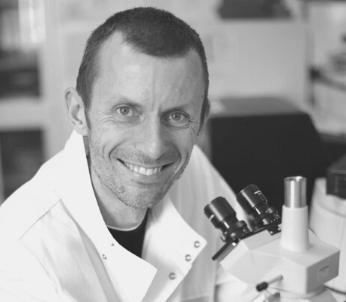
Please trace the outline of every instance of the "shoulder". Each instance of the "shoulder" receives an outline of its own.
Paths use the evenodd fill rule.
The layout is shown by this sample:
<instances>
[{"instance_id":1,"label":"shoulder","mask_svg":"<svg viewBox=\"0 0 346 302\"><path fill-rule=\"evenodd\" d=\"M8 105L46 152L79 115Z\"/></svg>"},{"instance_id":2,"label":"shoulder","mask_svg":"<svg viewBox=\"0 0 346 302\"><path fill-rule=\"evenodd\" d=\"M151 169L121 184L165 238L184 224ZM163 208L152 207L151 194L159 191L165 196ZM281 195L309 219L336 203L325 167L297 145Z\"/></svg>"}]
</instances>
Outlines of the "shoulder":
<instances>
[{"instance_id":1,"label":"shoulder","mask_svg":"<svg viewBox=\"0 0 346 302\"><path fill-rule=\"evenodd\" d=\"M43 165L33 178L19 188L8 198L4 201L0 207L0 240L7 242L15 241L19 238L28 230L43 216L49 211L49 209L57 203L59 199L55 193L52 185L49 180L49 173L52 173L52 166L49 160L45 165Z\"/></svg>"},{"instance_id":2,"label":"shoulder","mask_svg":"<svg viewBox=\"0 0 346 302\"><path fill-rule=\"evenodd\" d=\"M175 184L170 192L172 199L177 207L180 206L179 202L185 203L186 198L190 198L190 203L198 204L202 207L218 196L222 196L230 202L237 212L239 207L235 200L235 196L233 191L209 160L203 152L198 146L195 146L191 155L190 161L180 179Z\"/></svg>"}]
</instances>

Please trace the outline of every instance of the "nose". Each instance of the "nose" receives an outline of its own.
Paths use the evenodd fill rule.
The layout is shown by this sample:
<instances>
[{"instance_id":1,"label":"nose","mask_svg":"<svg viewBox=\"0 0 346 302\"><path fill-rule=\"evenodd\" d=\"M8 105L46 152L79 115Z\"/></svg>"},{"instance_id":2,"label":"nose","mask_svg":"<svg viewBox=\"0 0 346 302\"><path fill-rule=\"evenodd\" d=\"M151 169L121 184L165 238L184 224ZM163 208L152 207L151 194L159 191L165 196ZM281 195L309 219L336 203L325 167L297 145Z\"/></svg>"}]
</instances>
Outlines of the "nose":
<instances>
[{"instance_id":1,"label":"nose","mask_svg":"<svg viewBox=\"0 0 346 302\"><path fill-rule=\"evenodd\" d=\"M153 160L157 160L161 158L165 153L167 146L168 133L165 133L164 128L159 119L152 119L143 124L138 134L139 138L136 148L137 150L141 151L144 155Z\"/></svg>"}]
</instances>

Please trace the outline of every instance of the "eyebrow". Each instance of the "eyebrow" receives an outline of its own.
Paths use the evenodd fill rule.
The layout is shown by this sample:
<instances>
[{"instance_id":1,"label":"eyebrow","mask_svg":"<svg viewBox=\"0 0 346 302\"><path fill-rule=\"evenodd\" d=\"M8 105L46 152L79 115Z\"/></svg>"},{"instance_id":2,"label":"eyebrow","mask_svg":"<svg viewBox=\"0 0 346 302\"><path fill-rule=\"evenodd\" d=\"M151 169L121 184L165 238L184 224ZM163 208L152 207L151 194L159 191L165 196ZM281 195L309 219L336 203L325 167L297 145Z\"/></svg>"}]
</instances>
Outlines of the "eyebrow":
<instances>
[{"instance_id":1,"label":"eyebrow","mask_svg":"<svg viewBox=\"0 0 346 302\"><path fill-rule=\"evenodd\" d=\"M181 111L186 111L188 109L189 105L190 104L183 104L185 105L181 105L179 106L173 107L164 111L165 112Z\"/></svg>"},{"instance_id":2,"label":"eyebrow","mask_svg":"<svg viewBox=\"0 0 346 302\"><path fill-rule=\"evenodd\" d=\"M125 104L138 108L143 108L143 104L132 100L125 96L121 96L116 98L111 98L110 101L115 100L117 104L113 104L112 109L112 110L117 106L121 104ZM171 108L165 109L167 110L160 111L160 113L164 114L175 111L186 111L190 108L191 108L192 103L190 102L186 102L188 103L182 104Z\"/></svg>"},{"instance_id":3,"label":"eyebrow","mask_svg":"<svg viewBox=\"0 0 346 302\"><path fill-rule=\"evenodd\" d=\"M142 105L136 102L125 97L120 97L122 98L113 98L109 99L110 103L111 101L112 103L111 109L113 109L119 105L124 104L129 105L135 107L141 107ZM114 102L115 100L115 104Z\"/></svg>"}]
</instances>

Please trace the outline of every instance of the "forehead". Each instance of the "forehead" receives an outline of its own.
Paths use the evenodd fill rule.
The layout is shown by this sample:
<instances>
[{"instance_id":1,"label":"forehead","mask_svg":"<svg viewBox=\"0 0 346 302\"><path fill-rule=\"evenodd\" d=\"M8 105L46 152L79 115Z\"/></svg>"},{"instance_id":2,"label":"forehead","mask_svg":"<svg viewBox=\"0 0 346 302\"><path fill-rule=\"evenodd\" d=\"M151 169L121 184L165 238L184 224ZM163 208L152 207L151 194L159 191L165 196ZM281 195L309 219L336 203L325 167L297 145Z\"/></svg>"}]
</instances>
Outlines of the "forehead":
<instances>
[{"instance_id":1,"label":"forehead","mask_svg":"<svg viewBox=\"0 0 346 302\"><path fill-rule=\"evenodd\" d=\"M190 50L184 55L173 57L156 57L139 52L123 40L121 33L115 33L102 45L97 58L97 63L95 84L96 94L98 89L106 90L117 89L121 88L126 89L131 93L144 93L143 89L147 89L147 94L156 90L171 89L170 93L175 90L192 94L200 93L204 94L205 87L202 64L199 56L196 51Z\"/></svg>"}]
</instances>

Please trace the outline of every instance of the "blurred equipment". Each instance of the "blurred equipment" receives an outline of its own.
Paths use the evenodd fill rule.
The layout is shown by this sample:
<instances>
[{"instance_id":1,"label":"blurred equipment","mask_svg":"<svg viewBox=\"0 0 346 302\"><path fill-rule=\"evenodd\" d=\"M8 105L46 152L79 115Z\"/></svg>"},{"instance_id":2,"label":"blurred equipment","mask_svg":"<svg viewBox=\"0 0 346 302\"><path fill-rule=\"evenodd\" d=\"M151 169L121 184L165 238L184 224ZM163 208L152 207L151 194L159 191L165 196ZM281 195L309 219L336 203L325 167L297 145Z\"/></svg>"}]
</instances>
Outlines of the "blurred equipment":
<instances>
[{"instance_id":1,"label":"blurred equipment","mask_svg":"<svg viewBox=\"0 0 346 302\"><path fill-rule=\"evenodd\" d=\"M239 202L252 222L251 231L237 232L234 226L241 225L244 231L246 223L242 221L238 221L231 208L230 212L233 219L226 221L229 214L220 212L229 210L230 206L223 204L227 201L219 197L205 208L205 213L214 225L224 225L222 238L226 243L213 258L219 260L223 268L238 279L256 288L258 292L266 291L267 295L263 297L263 301L271 301L330 302L337 301L323 284L338 275L339 252L336 248L321 241L308 229L308 208L306 204L306 181L305 177L285 177L285 200L282 211L282 223L280 228L280 218L275 209L271 207L262 193L258 188L252 185L248 187L237 196Z\"/></svg>"},{"instance_id":2,"label":"blurred equipment","mask_svg":"<svg viewBox=\"0 0 346 302\"><path fill-rule=\"evenodd\" d=\"M290 17L290 11L286 6L285 1L279 0L222 0L218 8L218 12L221 18L226 19L252 19L277 18L286 18Z\"/></svg>"},{"instance_id":3,"label":"blurred equipment","mask_svg":"<svg viewBox=\"0 0 346 302\"><path fill-rule=\"evenodd\" d=\"M276 208L281 211L284 195L283 178L293 175L302 175L307 178L307 203L310 203L314 183L317 178L324 176L328 165L324 147L319 134L315 128L309 115L299 109L291 103L277 98L255 98L225 99L222 103L223 107L219 114L212 117L209 122L211 152L213 164L233 189L239 191L250 183L254 183L265 192L267 197Z\"/></svg>"},{"instance_id":4,"label":"blurred equipment","mask_svg":"<svg viewBox=\"0 0 346 302\"><path fill-rule=\"evenodd\" d=\"M346 299L346 154L329 167L327 173L327 178L318 180L316 183L312 204L312 209L310 219L310 225L315 234L322 240L327 243L335 246L341 250L340 258L339 273L338 277L327 283L327 286L342 297L344 302Z\"/></svg>"}]
</instances>

